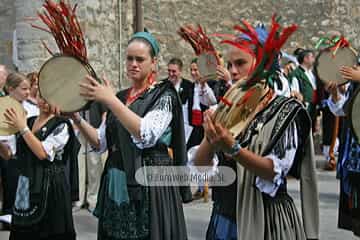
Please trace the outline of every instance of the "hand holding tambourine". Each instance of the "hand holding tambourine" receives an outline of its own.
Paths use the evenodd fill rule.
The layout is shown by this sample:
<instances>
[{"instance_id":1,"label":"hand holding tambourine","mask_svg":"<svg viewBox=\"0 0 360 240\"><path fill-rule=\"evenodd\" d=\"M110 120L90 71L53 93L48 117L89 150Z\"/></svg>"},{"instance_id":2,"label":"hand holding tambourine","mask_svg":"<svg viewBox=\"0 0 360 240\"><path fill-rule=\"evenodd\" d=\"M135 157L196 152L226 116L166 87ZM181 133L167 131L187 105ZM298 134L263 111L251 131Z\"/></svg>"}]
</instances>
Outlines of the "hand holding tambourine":
<instances>
[{"instance_id":1,"label":"hand holding tambourine","mask_svg":"<svg viewBox=\"0 0 360 240\"><path fill-rule=\"evenodd\" d=\"M21 116L25 115L25 121L26 119L26 114L25 110L20 103L11 97L10 96L6 96L4 97L0 97L0 136L9 136L14 134L19 131L19 129L9 118L10 114L12 116L16 114L16 116Z\"/></svg>"}]
</instances>

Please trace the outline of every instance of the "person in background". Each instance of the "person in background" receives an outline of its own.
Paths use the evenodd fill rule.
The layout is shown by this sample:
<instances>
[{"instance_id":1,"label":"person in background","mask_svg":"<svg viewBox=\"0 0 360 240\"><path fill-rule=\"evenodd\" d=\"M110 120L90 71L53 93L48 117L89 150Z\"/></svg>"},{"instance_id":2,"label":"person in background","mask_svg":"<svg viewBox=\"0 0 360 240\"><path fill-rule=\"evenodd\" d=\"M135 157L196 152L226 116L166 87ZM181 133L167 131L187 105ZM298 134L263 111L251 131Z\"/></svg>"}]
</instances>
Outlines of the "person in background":
<instances>
[{"instance_id":1,"label":"person in background","mask_svg":"<svg viewBox=\"0 0 360 240\"><path fill-rule=\"evenodd\" d=\"M39 114L39 109L37 105L37 99L36 95L38 91L38 74L37 72L33 72L26 75L30 82L30 92L29 96L23 103L24 108L27 110L27 117L29 118L33 116L38 116Z\"/></svg>"},{"instance_id":2,"label":"person in background","mask_svg":"<svg viewBox=\"0 0 360 240\"><path fill-rule=\"evenodd\" d=\"M293 93L296 98L300 92L303 99L303 102L312 120L313 132L317 131L316 127L317 109L318 105L320 102L321 96L319 82L314 73L315 56L313 50L303 49L299 49L296 52L299 65L291 74L292 78L292 84L291 88Z\"/></svg>"},{"instance_id":3,"label":"person in background","mask_svg":"<svg viewBox=\"0 0 360 240\"><path fill-rule=\"evenodd\" d=\"M1 146L0 154L5 159L16 164L18 175L18 180L13 204L11 213L12 217L11 224L10 240L23 240L27 239L52 240L76 239L76 236L71 208L71 199L73 182L67 180L66 169L67 164L74 166L73 163L77 164L76 153L73 148L78 149L78 143L71 125L70 121L54 115L49 105L38 95L37 101L40 109L40 114L36 117L32 117L27 119L26 114L18 114L11 108L6 110L5 117L8 124L18 130L19 134L16 140L16 150L8 148L6 152L6 146ZM76 171L76 166L71 170ZM10 89L9 94L13 94Z\"/></svg>"},{"instance_id":4,"label":"person in background","mask_svg":"<svg viewBox=\"0 0 360 240\"><path fill-rule=\"evenodd\" d=\"M97 200L97 196L100 184L101 176L103 169L102 154L97 152L92 149L88 141L87 142L85 138L81 133L77 135L81 144L81 148L79 152L78 158L79 172L79 200L74 203L73 211L81 210L79 208L85 208L92 212L95 208ZM96 102L93 102L88 110L81 112L82 117L88 121L94 128L99 128L106 110L104 106Z\"/></svg>"},{"instance_id":5,"label":"person in background","mask_svg":"<svg viewBox=\"0 0 360 240\"><path fill-rule=\"evenodd\" d=\"M353 235L360 237L360 165L360 145L358 140L351 129L351 119L347 115L347 106L351 100L360 82L360 69L358 65L353 67L341 67L340 72L345 79L351 80L351 82L345 85L337 86L336 83L329 83L325 86L330 95L328 102L329 109L335 116L344 117L341 123L341 130L340 145L337 168L337 175L340 180L340 194L339 203L338 226L339 228L351 231L355 234Z\"/></svg>"},{"instance_id":6,"label":"person in background","mask_svg":"<svg viewBox=\"0 0 360 240\"><path fill-rule=\"evenodd\" d=\"M188 108L187 107L189 119L188 120L189 124L192 129L190 136L187 142L187 151L191 148L200 144L204 136L203 121L203 113L210 107L217 104L217 100L213 91L210 87L207 80L202 78L199 71L198 64L198 59L196 58L191 61L190 67L190 71L193 82L190 90L189 97L187 102ZM204 202L208 202L208 185L206 182L205 185L199 185L198 189L193 196L194 201L196 199L204 198Z\"/></svg>"},{"instance_id":7,"label":"person in background","mask_svg":"<svg viewBox=\"0 0 360 240\"><path fill-rule=\"evenodd\" d=\"M17 166L15 161L6 161L2 160L2 175L3 193L3 197L2 214L6 215L8 214L12 214L12 209L14 204L19 174L19 170ZM19 73L11 73L6 77L5 90L9 96L13 98L22 104L29 97L30 91L30 83L28 79L23 75ZM10 136L0 136L0 141L8 146L16 152L16 138L15 134ZM28 111L25 109L26 113Z\"/></svg>"}]
</instances>

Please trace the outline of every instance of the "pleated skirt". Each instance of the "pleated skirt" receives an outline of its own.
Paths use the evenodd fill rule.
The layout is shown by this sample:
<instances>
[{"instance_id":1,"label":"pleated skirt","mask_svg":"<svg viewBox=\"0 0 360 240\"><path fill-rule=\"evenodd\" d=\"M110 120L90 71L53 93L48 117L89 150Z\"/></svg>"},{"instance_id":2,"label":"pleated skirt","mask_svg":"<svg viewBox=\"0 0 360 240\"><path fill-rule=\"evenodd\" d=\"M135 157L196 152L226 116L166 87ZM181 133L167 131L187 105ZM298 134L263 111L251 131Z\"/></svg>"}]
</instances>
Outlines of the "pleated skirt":
<instances>
[{"instance_id":1,"label":"pleated skirt","mask_svg":"<svg viewBox=\"0 0 360 240\"><path fill-rule=\"evenodd\" d=\"M303 227L302 222L295 205L291 197L286 193L278 193L276 197L272 198L264 194L263 195L263 199L265 215L265 240L306 240L305 232Z\"/></svg>"}]
</instances>

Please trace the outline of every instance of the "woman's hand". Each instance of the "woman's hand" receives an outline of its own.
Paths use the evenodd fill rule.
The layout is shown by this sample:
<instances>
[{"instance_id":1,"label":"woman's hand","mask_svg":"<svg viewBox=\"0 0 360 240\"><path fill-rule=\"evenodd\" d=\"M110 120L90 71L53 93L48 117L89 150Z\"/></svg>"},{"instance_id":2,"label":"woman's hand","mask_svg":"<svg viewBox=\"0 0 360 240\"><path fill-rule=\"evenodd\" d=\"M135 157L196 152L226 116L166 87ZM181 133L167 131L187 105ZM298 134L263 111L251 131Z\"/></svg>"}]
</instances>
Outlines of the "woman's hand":
<instances>
[{"instance_id":1,"label":"woman's hand","mask_svg":"<svg viewBox=\"0 0 360 240\"><path fill-rule=\"evenodd\" d=\"M213 146L225 152L229 152L234 144L235 143L235 139L234 138L228 129L224 128L220 123L215 123L213 120L213 113L211 110L207 110L204 114L204 123L203 125L207 141Z\"/></svg>"},{"instance_id":2,"label":"woman's hand","mask_svg":"<svg viewBox=\"0 0 360 240\"><path fill-rule=\"evenodd\" d=\"M205 86L205 85L209 79L208 77L204 77L200 76L198 80L197 78L197 82L200 83L201 87L204 88Z\"/></svg>"},{"instance_id":3,"label":"woman's hand","mask_svg":"<svg viewBox=\"0 0 360 240\"><path fill-rule=\"evenodd\" d=\"M350 67L344 66L340 68L340 72L343 78L349 80L355 81L356 82L360 82L360 68L357 66Z\"/></svg>"},{"instance_id":4,"label":"woman's hand","mask_svg":"<svg viewBox=\"0 0 360 240\"><path fill-rule=\"evenodd\" d=\"M80 83L80 95L84 97L86 100L93 101L97 101L102 103L107 104L115 97L116 97L109 81L106 77L103 77L103 83L105 84L101 84L94 79L93 77L89 76L87 76L84 82Z\"/></svg>"},{"instance_id":5,"label":"woman's hand","mask_svg":"<svg viewBox=\"0 0 360 240\"><path fill-rule=\"evenodd\" d=\"M303 98L302 94L296 91L292 91L291 93L291 97L293 97L300 101L301 102L303 102L304 98Z\"/></svg>"},{"instance_id":6,"label":"woman's hand","mask_svg":"<svg viewBox=\"0 0 360 240\"><path fill-rule=\"evenodd\" d=\"M10 126L20 131L26 128L27 127L26 112L18 113L12 108L8 108L10 109L6 109L4 115L6 119L7 120L3 122L7 123Z\"/></svg>"},{"instance_id":7,"label":"woman's hand","mask_svg":"<svg viewBox=\"0 0 360 240\"><path fill-rule=\"evenodd\" d=\"M227 82L230 81L231 81L231 75L229 71L223 66L222 65L218 65L217 68L217 76L219 80L223 80Z\"/></svg>"}]
</instances>

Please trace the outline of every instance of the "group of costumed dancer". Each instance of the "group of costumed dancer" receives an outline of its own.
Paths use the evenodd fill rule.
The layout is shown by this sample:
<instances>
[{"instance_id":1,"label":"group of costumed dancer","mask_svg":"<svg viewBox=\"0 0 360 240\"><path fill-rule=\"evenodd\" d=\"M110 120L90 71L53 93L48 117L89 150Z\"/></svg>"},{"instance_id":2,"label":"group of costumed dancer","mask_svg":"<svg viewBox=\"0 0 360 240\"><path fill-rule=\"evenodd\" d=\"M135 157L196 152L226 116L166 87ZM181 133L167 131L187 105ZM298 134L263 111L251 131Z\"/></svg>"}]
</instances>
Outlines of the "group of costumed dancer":
<instances>
[{"instance_id":1,"label":"group of costumed dancer","mask_svg":"<svg viewBox=\"0 0 360 240\"><path fill-rule=\"evenodd\" d=\"M25 113L16 111L11 107L5 110L6 123L17 132L15 148L0 142L0 157L13 163L18 171L18 181L12 216L10 239L76 239L71 205L77 196L76 176L78 143L74 129L80 132L91 144L96 152L108 152L94 214L98 219L98 240L130 239L177 240L188 239L182 204L192 201L190 186L143 186L135 178L136 171L143 167L156 166L185 166L188 160L184 131L182 104L176 89L170 81L156 81L156 67L160 51L159 43L150 32L137 32L130 38L126 50L126 73L131 86L115 94L108 80L103 79L101 84L94 75L88 74L79 84L81 97L86 100L101 103L108 109L105 119L97 130L93 127L76 112L64 114L56 104L49 104L38 91L36 95L40 111L38 116L27 118ZM206 110L203 116L204 137L199 145L194 147L189 160L196 166L211 166L216 160L219 166L227 166L236 173L236 180L228 186L213 186L212 191L214 203L206 235L207 240L226 239L265 239L272 240L319 239L319 204L312 137L312 122L305 105L295 98L276 95L274 88L280 51L297 26L283 28L274 14L268 31L262 24L254 28L246 21L235 27L238 32L222 42L228 45L225 58L231 79L226 85L220 78L213 88L225 88L219 96L218 110ZM359 185L358 168L348 163L358 162L358 142L345 119L339 165L342 170L342 185L340 227L352 229L358 236L360 227ZM326 87L330 93L331 110L338 115L344 115L343 107L356 91L360 75L360 71L352 67L345 67L340 70L344 77L355 82L340 87L331 81ZM244 109L236 114L245 114L234 119L247 122L240 130L235 132L226 127L226 120L218 121L221 108L229 110ZM292 176L300 180L302 218L298 213L293 200L287 192L287 176ZM58 5L46 0L48 9L57 8L74 11L61 0ZM250 107L250 98L259 100ZM68 51L78 58L80 52ZM82 60L86 60L86 54L81 51Z\"/></svg>"}]
</instances>

